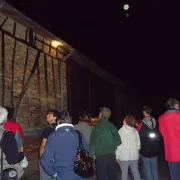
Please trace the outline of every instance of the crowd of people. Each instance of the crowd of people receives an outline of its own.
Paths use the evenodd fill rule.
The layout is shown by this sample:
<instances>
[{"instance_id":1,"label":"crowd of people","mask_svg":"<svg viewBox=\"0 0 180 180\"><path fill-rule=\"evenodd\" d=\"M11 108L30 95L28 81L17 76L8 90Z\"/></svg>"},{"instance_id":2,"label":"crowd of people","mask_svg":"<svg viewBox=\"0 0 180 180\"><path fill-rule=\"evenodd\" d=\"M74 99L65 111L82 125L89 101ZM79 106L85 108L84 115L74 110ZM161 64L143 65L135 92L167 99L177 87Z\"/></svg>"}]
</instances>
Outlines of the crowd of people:
<instances>
[{"instance_id":1,"label":"crowd of people","mask_svg":"<svg viewBox=\"0 0 180 180\"><path fill-rule=\"evenodd\" d=\"M92 125L91 120L92 118L90 113L84 112L80 115L78 124L73 125L71 115L66 111L48 110L46 117L49 126L44 129L42 133L42 139L39 151L40 163L39 162L40 172L40 180L96 180L117 180L119 169L121 172L121 180L128 180L128 173L131 172L133 180L159 180L158 165L158 157L162 154L164 146L165 154L165 158L168 164L171 180L179 180L180 174L180 117L179 102L175 99L170 98L166 103L166 107L167 111L158 118L158 122L152 115L152 109L148 104L142 108L143 119L139 122L131 115L126 115L123 122L123 126L118 130L114 124L109 121L111 114L111 110L106 107L100 108L100 111L97 124ZM13 116L12 109L0 107L0 123L1 155L2 162L1 165L1 173L4 177L8 176L9 179L19 179L22 177L24 170L28 165L23 148L23 133L19 125L15 122L13 122ZM94 173L91 177L85 178L80 175L74 170L75 158L77 155L79 144L79 137L77 131L80 132L80 138L84 149L88 152L94 163Z\"/></svg>"}]
</instances>

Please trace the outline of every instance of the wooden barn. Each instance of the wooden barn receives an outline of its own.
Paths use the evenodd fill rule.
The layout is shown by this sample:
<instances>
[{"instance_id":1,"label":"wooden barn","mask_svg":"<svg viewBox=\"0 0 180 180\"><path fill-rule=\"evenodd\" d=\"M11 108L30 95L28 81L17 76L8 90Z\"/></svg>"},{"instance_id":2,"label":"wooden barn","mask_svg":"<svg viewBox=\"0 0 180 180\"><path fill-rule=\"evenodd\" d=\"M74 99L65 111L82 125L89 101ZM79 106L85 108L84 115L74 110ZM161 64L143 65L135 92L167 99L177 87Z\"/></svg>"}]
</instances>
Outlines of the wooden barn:
<instances>
[{"instance_id":1,"label":"wooden barn","mask_svg":"<svg viewBox=\"0 0 180 180\"><path fill-rule=\"evenodd\" d=\"M14 116L19 124L20 123L24 131L29 131L41 129L45 124L45 116L47 109L51 108L62 109L69 109L72 115L74 124L76 123L80 112L87 110L97 115L100 106L108 106L112 111L112 118L114 122L118 124L122 119L127 110L131 107L135 106L137 107L138 98L137 94L128 88L119 80L103 69L66 43L39 25L10 5L4 1L0 1L0 87L0 106L13 107L15 108Z\"/></svg>"}]
</instances>

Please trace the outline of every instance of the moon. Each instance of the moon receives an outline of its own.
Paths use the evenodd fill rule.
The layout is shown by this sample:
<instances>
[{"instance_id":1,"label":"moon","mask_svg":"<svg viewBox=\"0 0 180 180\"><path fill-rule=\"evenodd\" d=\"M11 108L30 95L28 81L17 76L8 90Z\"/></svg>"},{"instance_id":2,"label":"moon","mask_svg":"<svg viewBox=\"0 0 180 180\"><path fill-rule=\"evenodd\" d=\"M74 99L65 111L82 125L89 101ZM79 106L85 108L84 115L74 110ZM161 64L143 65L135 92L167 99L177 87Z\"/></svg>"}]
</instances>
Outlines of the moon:
<instances>
[{"instance_id":1,"label":"moon","mask_svg":"<svg viewBox=\"0 0 180 180\"><path fill-rule=\"evenodd\" d=\"M128 10L129 8L129 4L125 4L123 7L124 10Z\"/></svg>"}]
</instances>

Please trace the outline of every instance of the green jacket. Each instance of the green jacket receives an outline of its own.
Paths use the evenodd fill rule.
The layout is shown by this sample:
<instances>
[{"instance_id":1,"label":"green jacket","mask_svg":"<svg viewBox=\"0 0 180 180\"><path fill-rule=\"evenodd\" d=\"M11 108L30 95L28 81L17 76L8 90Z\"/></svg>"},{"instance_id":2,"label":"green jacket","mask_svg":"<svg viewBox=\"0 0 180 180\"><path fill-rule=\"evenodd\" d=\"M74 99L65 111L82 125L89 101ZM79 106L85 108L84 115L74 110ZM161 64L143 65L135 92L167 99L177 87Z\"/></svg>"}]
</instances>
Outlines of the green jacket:
<instances>
[{"instance_id":1,"label":"green jacket","mask_svg":"<svg viewBox=\"0 0 180 180\"><path fill-rule=\"evenodd\" d=\"M103 155L115 153L116 148L121 144L121 140L119 135L118 133L118 129L110 122L106 119L101 119L100 122L93 127L91 135L89 147L90 149L90 156L94 158L94 154L97 157Z\"/></svg>"}]
</instances>

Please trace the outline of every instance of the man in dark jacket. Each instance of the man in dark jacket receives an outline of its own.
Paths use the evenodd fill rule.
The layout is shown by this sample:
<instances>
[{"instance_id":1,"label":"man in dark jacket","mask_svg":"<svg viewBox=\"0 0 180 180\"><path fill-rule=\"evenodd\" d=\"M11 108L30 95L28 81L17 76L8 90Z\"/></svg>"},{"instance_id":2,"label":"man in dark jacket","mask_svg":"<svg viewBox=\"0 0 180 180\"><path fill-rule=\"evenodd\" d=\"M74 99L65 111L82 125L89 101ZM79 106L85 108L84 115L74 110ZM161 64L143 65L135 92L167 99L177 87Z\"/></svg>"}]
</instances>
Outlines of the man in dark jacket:
<instances>
[{"instance_id":1,"label":"man in dark jacket","mask_svg":"<svg viewBox=\"0 0 180 180\"><path fill-rule=\"evenodd\" d=\"M100 116L100 122L94 126L91 134L90 143L90 156L96 159L97 176L98 180L105 180L109 178L109 180L116 180L117 178L117 167L115 153L116 148L121 144L121 142L120 137L118 133L118 129L108 120L111 116L111 112L109 108L101 108L99 118Z\"/></svg>"}]
</instances>

